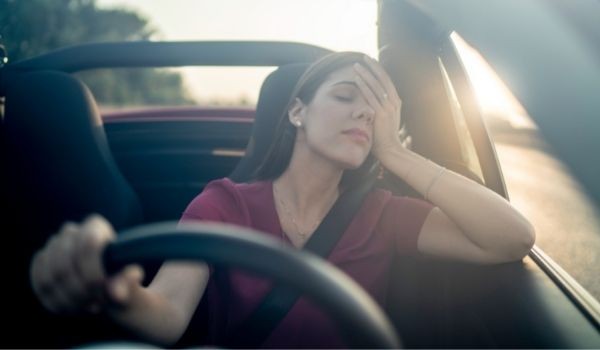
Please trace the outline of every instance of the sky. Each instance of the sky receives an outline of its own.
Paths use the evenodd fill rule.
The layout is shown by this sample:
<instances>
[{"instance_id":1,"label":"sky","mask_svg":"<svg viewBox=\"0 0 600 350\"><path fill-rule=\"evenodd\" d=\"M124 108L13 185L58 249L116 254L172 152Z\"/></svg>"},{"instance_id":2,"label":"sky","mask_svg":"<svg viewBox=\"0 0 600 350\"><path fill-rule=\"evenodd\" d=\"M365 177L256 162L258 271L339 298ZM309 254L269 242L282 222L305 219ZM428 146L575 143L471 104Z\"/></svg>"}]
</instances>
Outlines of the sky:
<instances>
[{"instance_id":1,"label":"sky","mask_svg":"<svg viewBox=\"0 0 600 350\"><path fill-rule=\"evenodd\" d=\"M98 5L102 7L123 7L135 10L145 16L161 34L155 40L278 40L304 42L320 46L337 51L348 50L364 52L374 57L377 56L376 33L376 22L377 8L375 0L309 0L293 1L271 0L220 0L216 1L198 0L97 0ZM274 68L226 68L185 68L183 72L187 85L198 100L227 99L245 96L253 102L257 99L260 86L263 80Z\"/></svg>"},{"instance_id":2,"label":"sky","mask_svg":"<svg viewBox=\"0 0 600 350\"><path fill-rule=\"evenodd\" d=\"M146 17L159 33L153 40L277 40L309 43L337 51L360 51L377 58L377 5L375 0L300 0L294 1L268 0L96 0L100 7L116 7L132 9ZM243 98L255 104L262 81L275 68L217 67L188 67L179 69L192 96L201 103L218 100L233 101ZM504 116L514 127L534 127L522 107L477 51L471 48L456 35L454 38L475 90L482 110L491 114Z\"/></svg>"}]
</instances>

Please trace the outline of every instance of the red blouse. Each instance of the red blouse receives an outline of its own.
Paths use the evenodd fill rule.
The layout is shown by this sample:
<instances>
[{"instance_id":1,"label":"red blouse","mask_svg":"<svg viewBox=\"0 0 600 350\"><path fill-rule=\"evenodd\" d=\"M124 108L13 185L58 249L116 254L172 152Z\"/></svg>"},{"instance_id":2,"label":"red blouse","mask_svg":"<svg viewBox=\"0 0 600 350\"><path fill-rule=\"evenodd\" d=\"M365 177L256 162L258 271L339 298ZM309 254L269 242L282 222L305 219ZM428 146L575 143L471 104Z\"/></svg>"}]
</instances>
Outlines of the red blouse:
<instances>
[{"instance_id":1,"label":"red blouse","mask_svg":"<svg viewBox=\"0 0 600 350\"><path fill-rule=\"evenodd\" d=\"M381 305L385 304L387 287L392 259L395 254L412 254L417 252L417 238L425 219L433 206L428 202L414 198L393 196L390 192L377 189L369 194L344 234L327 259L355 280ZM225 178L209 183L201 194L190 203L180 221L201 220L223 222L240 225L258 230L288 244L292 244L282 230L275 207L272 181L237 184ZM232 269L228 276L230 289L225 293L212 276L206 291L209 304L210 334L225 334L238 325L253 312L270 290L272 281ZM300 298L262 346L266 348L341 348L346 347L339 336L335 325L327 315L305 298ZM226 330L216 328L225 324Z\"/></svg>"}]
</instances>

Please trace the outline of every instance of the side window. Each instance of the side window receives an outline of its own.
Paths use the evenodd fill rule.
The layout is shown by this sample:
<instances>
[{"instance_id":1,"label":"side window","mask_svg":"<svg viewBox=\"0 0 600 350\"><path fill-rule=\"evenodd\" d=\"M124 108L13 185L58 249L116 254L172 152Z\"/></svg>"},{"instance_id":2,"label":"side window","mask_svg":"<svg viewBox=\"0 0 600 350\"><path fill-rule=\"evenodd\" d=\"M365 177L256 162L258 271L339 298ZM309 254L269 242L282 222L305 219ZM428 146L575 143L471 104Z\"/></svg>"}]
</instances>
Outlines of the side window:
<instances>
[{"instance_id":1,"label":"side window","mask_svg":"<svg viewBox=\"0 0 600 350\"><path fill-rule=\"evenodd\" d=\"M472 174L476 175L481 181L483 178L482 171L478 156L476 152L475 145L473 139L466 123L465 116L451 81L440 57L438 61L442 75L445 89L451 106L452 115L460 146L462 162Z\"/></svg>"},{"instance_id":2,"label":"side window","mask_svg":"<svg viewBox=\"0 0 600 350\"><path fill-rule=\"evenodd\" d=\"M445 79L450 98L458 101L453 111L456 127L461 137L461 142L468 142L462 149L467 155L465 161L471 169L472 160L469 150L474 144L487 186L486 172L502 168L500 175L512 203L533 225L536 231L536 250L532 258L550 265L556 271L565 271L570 275L567 279L575 281L587 291L577 291L578 295L591 294L595 299L600 299L600 242L600 209L588 196L587 192L572 175L557 153L548 145L525 109L488 63L483 56L454 33L453 40L449 41L442 51L440 63ZM490 142L493 146L488 153L485 149ZM485 120L485 128L478 127ZM460 129L466 126L469 131L465 132ZM489 133L487 140L482 136Z\"/></svg>"},{"instance_id":3,"label":"side window","mask_svg":"<svg viewBox=\"0 0 600 350\"><path fill-rule=\"evenodd\" d=\"M460 56L459 49L453 39L454 33L444 41L439 48L437 62L443 86L449 103L453 126L458 137L459 148L461 155L461 164L457 164L460 172L483 184L503 197L507 197L505 184L492 140L482 117L480 106L475 90L467 74L467 70Z\"/></svg>"}]
</instances>

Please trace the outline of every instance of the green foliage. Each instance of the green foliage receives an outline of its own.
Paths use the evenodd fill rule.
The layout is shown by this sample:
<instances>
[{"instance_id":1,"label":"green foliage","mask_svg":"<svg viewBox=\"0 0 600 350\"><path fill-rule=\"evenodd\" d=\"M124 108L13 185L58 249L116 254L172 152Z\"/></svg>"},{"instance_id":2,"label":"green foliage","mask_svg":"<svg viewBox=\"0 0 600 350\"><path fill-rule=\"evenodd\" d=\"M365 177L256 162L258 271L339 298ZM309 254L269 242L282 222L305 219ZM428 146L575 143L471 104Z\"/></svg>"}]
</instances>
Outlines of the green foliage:
<instances>
[{"instance_id":1,"label":"green foliage","mask_svg":"<svg viewBox=\"0 0 600 350\"><path fill-rule=\"evenodd\" d=\"M96 6L95 0L0 0L0 41L6 48L11 63L41 54L55 49L70 45L93 42L149 40L157 33L146 18L130 10L118 9L103 9ZM100 70L80 73L79 77L88 85L100 103L113 105L168 104L190 104L194 102L184 88L181 76L177 73L164 70L142 69L121 69L119 70Z\"/></svg>"},{"instance_id":2,"label":"green foliage","mask_svg":"<svg viewBox=\"0 0 600 350\"><path fill-rule=\"evenodd\" d=\"M93 92L95 97L98 101L104 101L104 104L119 106L120 105L140 105L149 104L153 105L170 104L191 104L195 102L187 97L187 93L182 88L183 85L181 76L177 73L170 72L163 70L135 69L119 69L117 70L101 70L79 73L78 75L90 88ZM124 80L128 84L123 84Z\"/></svg>"}]
</instances>

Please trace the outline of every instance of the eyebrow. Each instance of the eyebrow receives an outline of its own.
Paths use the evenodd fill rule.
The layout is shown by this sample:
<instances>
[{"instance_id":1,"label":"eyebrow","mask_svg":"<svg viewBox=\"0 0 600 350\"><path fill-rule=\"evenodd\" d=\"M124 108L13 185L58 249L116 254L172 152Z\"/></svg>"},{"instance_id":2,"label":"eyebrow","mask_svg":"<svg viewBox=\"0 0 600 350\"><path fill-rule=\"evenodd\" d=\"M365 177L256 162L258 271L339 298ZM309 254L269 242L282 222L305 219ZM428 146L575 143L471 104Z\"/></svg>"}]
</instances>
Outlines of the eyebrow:
<instances>
[{"instance_id":1,"label":"eyebrow","mask_svg":"<svg viewBox=\"0 0 600 350\"><path fill-rule=\"evenodd\" d=\"M356 83L352 81L341 81L331 85L332 87L335 86L343 84L346 84L351 85L358 89L358 87Z\"/></svg>"}]
</instances>

